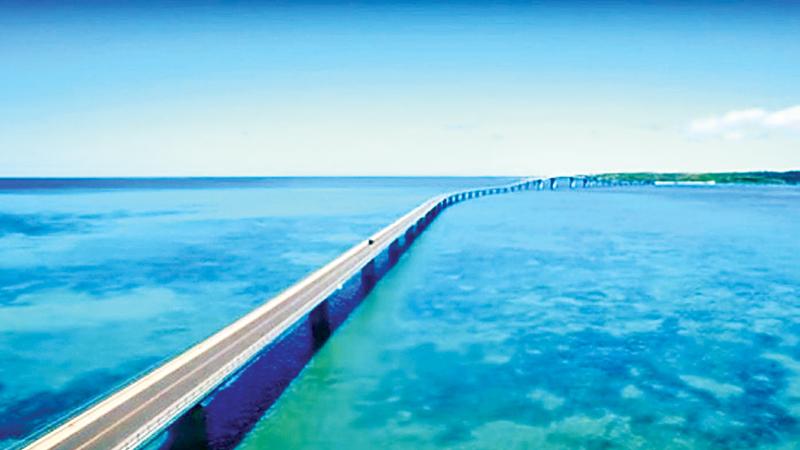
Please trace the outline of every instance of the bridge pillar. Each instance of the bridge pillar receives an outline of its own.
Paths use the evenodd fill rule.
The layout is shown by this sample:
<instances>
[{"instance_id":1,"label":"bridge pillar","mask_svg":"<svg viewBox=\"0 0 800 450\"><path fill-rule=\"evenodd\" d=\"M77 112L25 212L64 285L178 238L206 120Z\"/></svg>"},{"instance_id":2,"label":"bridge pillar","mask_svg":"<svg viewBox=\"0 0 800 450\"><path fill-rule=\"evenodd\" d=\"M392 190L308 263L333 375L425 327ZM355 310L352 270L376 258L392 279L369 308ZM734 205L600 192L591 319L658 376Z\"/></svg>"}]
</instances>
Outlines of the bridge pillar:
<instances>
[{"instance_id":1,"label":"bridge pillar","mask_svg":"<svg viewBox=\"0 0 800 450\"><path fill-rule=\"evenodd\" d=\"M330 316L328 306L328 302L324 301L317 305L309 314L309 319L311 326L313 345L313 349L315 352L323 346L330 336L332 332L330 320Z\"/></svg>"},{"instance_id":2,"label":"bridge pillar","mask_svg":"<svg viewBox=\"0 0 800 450\"><path fill-rule=\"evenodd\" d=\"M551 178L550 180L549 178L549 186L550 190L555 190L557 186L557 182L555 178Z\"/></svg>"},{"instance_id":3,"label":"bridge pillar","mask_svg":"<svg viewBox=\"0 0 800 450\"><path fill-rule=\"evenodd\" d=\"M393 240L388 249L389 260L391 265L395 264L399 259L401 252L400 238Z\"/></svg>"},{"instance_id":4,"label":"bridge pillar","mask_svg":"<svg viewBox=\"0 0 800 450\"><path fill-rule=\"evenodd\" d=\"M409 247L412 242L413 242L415 235L415 231L413 226L410 227L410 228L405 231L403 245L405 248Z\"/></svg>"},{"instance_id":5,"label":"bridge pillar","mask_svg":"<svg viewBox=\"0 0 800 450\"><path fill-rule=\"evenodd\" d=\"M362 268L361 273L361 279L363 288L367 291L371 290L374 286L376 281L375 266L374 260L372 260Z\"/></svg>"},{"instance_id":6,"label":"bridge pillar","mask_svg":"<svg viewBox=\"0 0 800 450\"><path fill-rule=\"evenodd\" d=\"M207 430L207 420L205 408L200 404L196 404L177 421L170 428L167 433L167 438L160 448L172 450L211 450Z\"/></svg>"}]
</instances>

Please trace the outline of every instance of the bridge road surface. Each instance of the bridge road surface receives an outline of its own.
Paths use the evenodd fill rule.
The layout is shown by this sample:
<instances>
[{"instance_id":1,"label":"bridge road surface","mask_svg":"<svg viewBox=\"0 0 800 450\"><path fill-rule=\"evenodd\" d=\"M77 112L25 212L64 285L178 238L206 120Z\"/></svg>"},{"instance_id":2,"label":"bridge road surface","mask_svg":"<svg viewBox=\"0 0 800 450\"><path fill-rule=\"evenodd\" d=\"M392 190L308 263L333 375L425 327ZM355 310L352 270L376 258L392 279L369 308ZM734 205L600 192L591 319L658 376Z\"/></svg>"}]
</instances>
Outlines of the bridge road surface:
<instances>
[{"instance_id":1,"label":"bridge road surface","mask_svg":"<svg viewBox=\"0 0 800 450\"><path fill-rule=\"evenodd\" d=\"M473 193L473 197L499 192L510 192L512 186L519 190L528 180L497 188L475 189L437 196L427 201L371 237L372 244L367 241L361 242L328 264L225 328L76 416L31 443L26 450L92 450L133 449L139 447L211 392L265 347L362 269L395 240L438 208L444 208L453 195Z\"/></svg>"}]
</instances>

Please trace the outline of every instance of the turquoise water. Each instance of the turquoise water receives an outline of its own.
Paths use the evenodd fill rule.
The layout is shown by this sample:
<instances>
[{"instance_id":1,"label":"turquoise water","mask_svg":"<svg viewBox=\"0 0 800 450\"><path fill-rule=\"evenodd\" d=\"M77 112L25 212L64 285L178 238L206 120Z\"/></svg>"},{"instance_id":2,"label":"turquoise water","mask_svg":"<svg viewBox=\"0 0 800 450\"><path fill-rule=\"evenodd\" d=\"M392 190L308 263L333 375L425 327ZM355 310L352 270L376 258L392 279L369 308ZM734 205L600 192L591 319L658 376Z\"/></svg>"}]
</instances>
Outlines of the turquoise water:
<instances>
[{"instance_id":1,"label":"turquoise water","mask_svg":"<svg viewBox=\"0 0 800 450\"><path fill-rule=\"evenodd\" d=\"M75 410L219 329L436 193L466 186L504 183L506 179L366 179L273 179L227 180L212 179L56 180L0 180L0 406L0 449L13 444L37 429Z\"/></svg>"},{"instance_id":2,"label":"turquoise water","mask_svg":"<svg viewBox=\"0 0 800 450\"><path fill-rule=\"evenodd\" d=\"M560 448L611 449L797 449L800 431L800 189L771 187L648 188L616 190L533 192L483 198L447 208L311 362L241 445L241 449L435 449L537 449Z\"/></svg>"}]
</instances>

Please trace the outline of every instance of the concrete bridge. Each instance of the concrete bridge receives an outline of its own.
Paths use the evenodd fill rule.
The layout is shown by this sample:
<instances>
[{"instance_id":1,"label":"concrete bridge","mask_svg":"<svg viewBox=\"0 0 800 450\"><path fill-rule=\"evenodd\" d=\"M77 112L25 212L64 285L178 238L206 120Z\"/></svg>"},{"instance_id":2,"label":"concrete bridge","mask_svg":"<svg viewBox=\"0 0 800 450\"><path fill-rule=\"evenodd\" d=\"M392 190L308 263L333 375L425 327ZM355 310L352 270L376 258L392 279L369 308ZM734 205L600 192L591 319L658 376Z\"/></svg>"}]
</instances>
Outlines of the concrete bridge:
<instances>
[{"instance_id":1,"label":"concrete bridge","mask_svg":"<svg viewBox=\"0 0 800 450\"><path fill-rule=\"evenodd\" d=\"M595 177L572 177L530 178L506 185L466 190L440 195L426 201L391 224L353 247L331 262L217 333L32 441L26 448L30 450L101 450L138 448L146 444L151 448L173 449L232 448L275 400L306 363L365 296L379 279L443 209L460 202L485 196L521 191L602 186L610 184Z\"/></svg>"}]
</instances>

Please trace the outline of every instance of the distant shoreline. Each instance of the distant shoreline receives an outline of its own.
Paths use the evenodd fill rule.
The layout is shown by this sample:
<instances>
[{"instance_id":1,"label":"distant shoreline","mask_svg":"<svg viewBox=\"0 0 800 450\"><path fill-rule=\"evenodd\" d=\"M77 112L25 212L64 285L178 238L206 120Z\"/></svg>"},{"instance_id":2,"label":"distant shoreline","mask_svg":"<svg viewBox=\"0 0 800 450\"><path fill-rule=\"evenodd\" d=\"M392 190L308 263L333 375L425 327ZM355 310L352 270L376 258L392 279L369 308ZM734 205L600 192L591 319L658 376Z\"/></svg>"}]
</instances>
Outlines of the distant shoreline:
<instances>
[{"instance_id":1,"label":"distant shoreline","mask_svg":"<svg viewBox=\"0 0 800 450\"><path fill-rule=\"evenodd\" d=\"M633 181L654 183L658 182L669 183L704 183L713 182L717 184L760 184L783 185L793 185L800 184L800 171L775 172L769 171L754 171L752 172L730 172L708 173L665 173L647 172L625 173L613 173L601 174L596 177L606 180L621 181Z\"/></svg>"}]
</instances>

